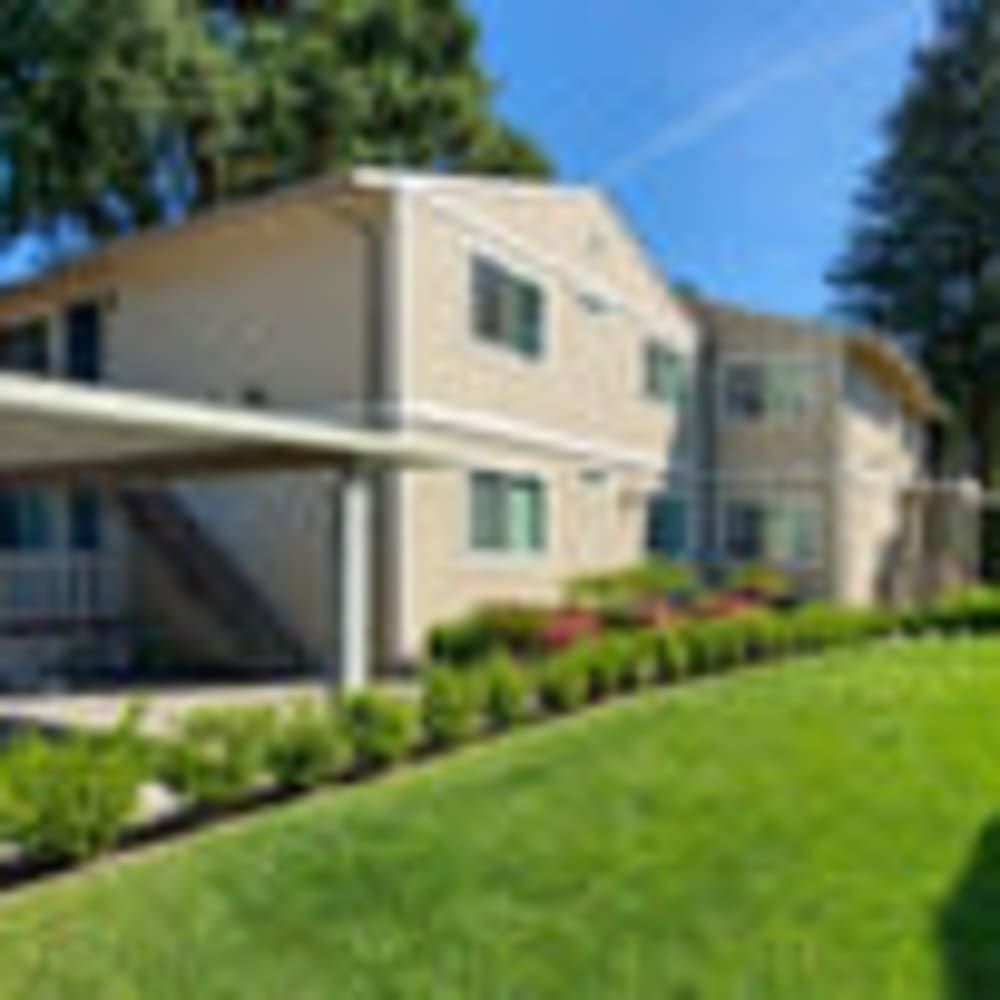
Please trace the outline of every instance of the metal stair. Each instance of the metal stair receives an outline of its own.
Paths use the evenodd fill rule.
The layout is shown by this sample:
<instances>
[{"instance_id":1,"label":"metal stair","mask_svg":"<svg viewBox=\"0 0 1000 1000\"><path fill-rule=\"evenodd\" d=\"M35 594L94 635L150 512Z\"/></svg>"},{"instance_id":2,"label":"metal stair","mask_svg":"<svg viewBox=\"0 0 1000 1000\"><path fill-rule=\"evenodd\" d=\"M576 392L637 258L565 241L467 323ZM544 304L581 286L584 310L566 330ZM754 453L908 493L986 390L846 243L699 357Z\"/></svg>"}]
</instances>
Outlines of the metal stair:
<instances>
[{"instance_id":1,"label":"metal stair","mask_svg":"<svg viewBox=\"0 0 1000 1000\"><path fill-rule=\"evenodd\" d=\"M124 491L120 500L126 518L143 542L147 543L164 562L177 584L189 598L198 602L232 638L233 643L247 663L267 663L279 669L311 669L312 658L301 642L246 573L186 507L182 499L166 487Z\"/></svg>"}]
</instances>

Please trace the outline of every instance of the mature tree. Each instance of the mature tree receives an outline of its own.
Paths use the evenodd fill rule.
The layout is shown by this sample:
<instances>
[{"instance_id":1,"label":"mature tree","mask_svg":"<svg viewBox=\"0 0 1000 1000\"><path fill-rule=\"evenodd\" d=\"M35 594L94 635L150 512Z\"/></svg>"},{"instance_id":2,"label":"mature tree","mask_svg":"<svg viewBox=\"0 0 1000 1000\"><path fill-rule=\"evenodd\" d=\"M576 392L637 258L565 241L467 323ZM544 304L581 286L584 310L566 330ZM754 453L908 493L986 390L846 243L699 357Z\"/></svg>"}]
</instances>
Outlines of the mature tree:
<instances>
[{"instance_id":1,"label":"mature tree","mask_svg":"<svg viewBox=\"0 0 1000 1000\"><path fill-rule=\"evenodd\" d=\"M0 7L0 240L26 232L71 232L90 239L141 226L223 200L360 162L504 173L545 174L549 164L531 141L499 119L493 107L494 86L479 64L477 26L461 0L140 0L5 0Z\"/></svg>"},{"instance_id":2,"label":"mature tree","mask_svg":"<svg viewBox=\"0 0 1000 1000\"><path fill-rule=\"evenodd\" d=\"M226 53L208 40L200 20L181 0L60 0L54 4L30 0L7 0L0 9L0 237L67 226L98 236L160 219L171 202L181 199L175 166L185 158L185 137L196 137L205 149L223 149L231 138L241 97Z\"/></svg>"},{"instance_id":3,"label":"mature tree","mask_svg":"<svg viewBox=\"0 0 1000 1000\"><path fill-rule=\"evenodd\" d=\"M937 38L916 55L910 79L899 104L887 122L887 150L871 170L859 199L859 218L848 249L831 274L846 313L892 331L916 350L953 408L955 429L963 434L975 473L987 484L994 482L1000 439L1000 267L1000 0L947 0L941 5Z\"/></svg>"}]
</instances>

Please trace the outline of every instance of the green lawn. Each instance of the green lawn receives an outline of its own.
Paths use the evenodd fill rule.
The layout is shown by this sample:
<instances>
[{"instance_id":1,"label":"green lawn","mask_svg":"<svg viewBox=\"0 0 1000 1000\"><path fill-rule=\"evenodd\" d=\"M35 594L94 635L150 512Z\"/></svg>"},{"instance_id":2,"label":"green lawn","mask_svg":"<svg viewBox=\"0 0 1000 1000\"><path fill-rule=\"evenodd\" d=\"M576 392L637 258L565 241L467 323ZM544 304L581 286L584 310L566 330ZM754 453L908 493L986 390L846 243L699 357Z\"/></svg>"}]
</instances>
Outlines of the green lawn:
<instances>
[{"instance_id":1,"label":"green lawn","mask_svg":"<svg viewBox=\"0 0 1000 1000\"><path fill-rule=\"evenodd\" d=\"M1000 997L1000 643L922 643L762 670L616 705L363 788L327 794L188 841L22 894L0 904L0 997L31 1000L389 998L601 998L840 998Z\"/></svg>"}]
</instances>

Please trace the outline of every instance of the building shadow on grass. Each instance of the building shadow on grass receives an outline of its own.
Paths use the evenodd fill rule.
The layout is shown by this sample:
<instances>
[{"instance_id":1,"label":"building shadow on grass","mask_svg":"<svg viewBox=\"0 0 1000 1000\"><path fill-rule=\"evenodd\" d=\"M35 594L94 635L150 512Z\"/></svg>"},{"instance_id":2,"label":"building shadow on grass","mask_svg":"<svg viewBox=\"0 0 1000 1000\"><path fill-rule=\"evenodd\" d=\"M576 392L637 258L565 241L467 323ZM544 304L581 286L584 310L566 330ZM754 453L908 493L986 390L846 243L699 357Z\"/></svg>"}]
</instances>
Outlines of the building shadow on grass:
<instances>
[{"instance_id":1,"label":"building shadow on grass","mask_svg":"<svg viewBox=\"0 0 1000 1000\"><path fill-rule=\"evenodd\" d=\"M975 844L967 864L950 895L944 902L939 915L938 926L944 981L943 995L953 1000L997 1000L1000 996L1000 818L995 818L986 825Z\"/></svg>"}]
</instances>

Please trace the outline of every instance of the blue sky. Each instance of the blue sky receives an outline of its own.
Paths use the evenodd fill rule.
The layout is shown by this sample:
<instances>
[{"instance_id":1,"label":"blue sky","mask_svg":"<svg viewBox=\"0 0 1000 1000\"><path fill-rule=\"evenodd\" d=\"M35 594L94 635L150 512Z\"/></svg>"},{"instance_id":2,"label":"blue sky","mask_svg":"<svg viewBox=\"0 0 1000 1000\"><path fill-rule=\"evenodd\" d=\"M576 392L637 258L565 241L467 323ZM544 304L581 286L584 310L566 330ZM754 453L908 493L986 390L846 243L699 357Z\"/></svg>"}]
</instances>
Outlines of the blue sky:
<instances>
[{"instance_id":1,"label":"blue sky","mask_svg":"<svg viewBox=\"0 0 1000 1000\"><path fill-rule=\"evenodd\" d=\"M932 0L470 0L482 22L485 62L502 84L502 110L540 139L566 178L600 183L611 191L671 276L693 282L707 291L751 305L812 315L832 305L823 274L843 242L861 170L879 150L878 125L899 94L912 50L928 33ZM24 270L30 261L22 252L0 257L0 281Z\"/></svg>"},{"instance_id":2,"label":"blue sky","mask_svg":"<svg viewBox=\"0 0 1000 1000\"><path fill-rule=\"evenodd\" d=\"M483 26L486 62L503 84L501 104L507 115L539 137L568 179L596 181L608 186L672 277L690 280L706 290L750 305L810 315L825 311L832 302L823 273L843 243L861 171L879 150L879 123L900 94L912 50L930 30L929 0L574 0L472 0Z\"/></svg>"}]
</instances>

